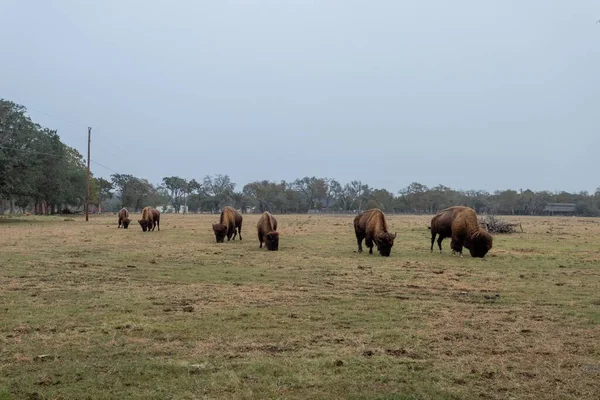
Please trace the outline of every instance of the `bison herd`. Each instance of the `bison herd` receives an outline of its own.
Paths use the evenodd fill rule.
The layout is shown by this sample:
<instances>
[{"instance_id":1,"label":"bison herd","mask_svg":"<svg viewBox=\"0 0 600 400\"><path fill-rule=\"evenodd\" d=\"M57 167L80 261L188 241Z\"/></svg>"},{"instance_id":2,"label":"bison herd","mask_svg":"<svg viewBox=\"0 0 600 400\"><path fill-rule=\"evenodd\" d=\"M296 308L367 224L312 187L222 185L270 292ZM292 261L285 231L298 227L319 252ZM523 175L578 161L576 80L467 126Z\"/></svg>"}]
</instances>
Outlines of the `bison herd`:
<instances>
[{"instance_id":1,"label":"bison herd","mask_svg":"<svg viewBox=\"0 0 600 400\"><path fill-rule=\"evenodd\" d=\"M483 258L492 247L493 238L488 232L479 226L477 216L474 210L468 207L454 206L443 210L433 217L429 228L431 232L431 249L432 253L436 237L440 253L442 249L442 241L446 238L451 238L450 246L453 253L462 254L463 247L468 249L472 257ZM359 254L363 251L362 242L369 248L369 254L373 254L373 247L376 246L380 255L386 257L390 255L397 233L390 233L385 217L382 211L378 209L370 209L355 217L353 223L357 241ZM233 240L238 236L242 240L241 230L243 217L238 211L228 206L221 211L219 222L211 226L217 243ZM257 224L257 230L259 242L259 248L263 248L263 243L268 250L274 251L278 250L279 242L279 234L277 230L277 221L273 215L268 212L263 212ZM143 232L160 231L160 212L152 207L145 207L142 212L142 217L138 220ZM123 207L118 214L118 228L127 229L131 221L127 210Z\"/></svg>"}]
</instances>

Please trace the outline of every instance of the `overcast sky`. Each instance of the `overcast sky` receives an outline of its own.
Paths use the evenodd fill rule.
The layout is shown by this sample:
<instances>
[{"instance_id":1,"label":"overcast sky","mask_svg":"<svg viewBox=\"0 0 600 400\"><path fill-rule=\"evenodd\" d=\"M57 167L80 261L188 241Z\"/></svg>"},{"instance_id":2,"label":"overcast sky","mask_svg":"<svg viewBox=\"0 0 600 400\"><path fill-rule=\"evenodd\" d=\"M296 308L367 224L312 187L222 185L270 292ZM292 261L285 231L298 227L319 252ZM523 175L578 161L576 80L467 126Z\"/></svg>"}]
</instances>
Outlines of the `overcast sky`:
<instances>
[{"instance_id":1,"label":"overcast sky","mask_svg":"<svg viewBox=\"0 0 600 400\"><path fill-rule=\"evenodd\" d=\"M121 173L144 177L155 183L169 175L200 179L208 174L228 174L240 187L252 180L290 180L305 176L333 177L344 183L354 179L396 192L415 180L430 186L440 184L466 189L593 190L600 185L600 23L600 2L596 0L560 1L545 0L399 1L306 0L186 1L109 0L97 1L45 1L1 0L0 33L3 40L0 67L0 97L25 105L36 122L57 130L62 139L85 154L88 125L93 127L92 160ZM112 172L93 163L93 174L108 177Z\"/></svg>"}]
</instances>

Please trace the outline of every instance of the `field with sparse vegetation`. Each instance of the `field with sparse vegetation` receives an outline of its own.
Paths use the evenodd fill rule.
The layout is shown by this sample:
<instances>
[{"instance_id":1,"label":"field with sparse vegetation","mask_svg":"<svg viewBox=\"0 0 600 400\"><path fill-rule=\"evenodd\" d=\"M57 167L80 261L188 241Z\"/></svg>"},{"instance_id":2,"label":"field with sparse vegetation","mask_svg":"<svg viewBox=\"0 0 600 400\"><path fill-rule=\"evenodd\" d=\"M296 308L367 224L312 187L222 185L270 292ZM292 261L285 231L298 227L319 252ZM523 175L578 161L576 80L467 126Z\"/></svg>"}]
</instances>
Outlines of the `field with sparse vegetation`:
<instances>
[{"instance_id":1,"label":"field with sparse vegetation","mask_svg":"<svg viewBox=\"0 0 600 400\"><path fill-rule=\"evenodd\" d=\"M258 248L255 226L258 215L244 215L243 240L216 245L211 229L216 215L162 215L161 232L142 233L137 224L128 230L116 229L117 216L92 216L87 224L82 217L0 217L0 399L211 399L270 398L293 399L598 399L600 389L600 219L580 218L506 217L509 221L522 223L523 233L495 236L494 247L484 260L452 256L446 239L443 253L430 253L429 216L388 216L388 222L399 235L389 258L357 252L351 216L277 215L281 239L278 253Z\"/></svg>"}]
</instances>

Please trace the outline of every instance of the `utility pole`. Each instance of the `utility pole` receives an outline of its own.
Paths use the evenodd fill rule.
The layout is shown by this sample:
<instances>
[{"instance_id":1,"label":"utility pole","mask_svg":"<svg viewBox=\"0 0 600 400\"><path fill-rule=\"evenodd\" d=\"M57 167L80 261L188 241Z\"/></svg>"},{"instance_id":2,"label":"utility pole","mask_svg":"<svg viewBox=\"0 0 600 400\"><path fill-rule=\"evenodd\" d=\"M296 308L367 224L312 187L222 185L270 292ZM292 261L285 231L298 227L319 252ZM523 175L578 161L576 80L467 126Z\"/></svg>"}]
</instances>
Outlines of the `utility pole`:
<instances>
[{"instance_id":1,"label":"utility pole","mask_svg":"<svg viewBox=\"0 0 600 400\"><path fill-rule=\"evenodd\" d=\"M88 127L88 135L87 168L87 174L86 201L85 208L86 218L86 222L89 221L89 207L90 185L90 156L91 134L91 127Z\"/></svg>"}]
</instances>

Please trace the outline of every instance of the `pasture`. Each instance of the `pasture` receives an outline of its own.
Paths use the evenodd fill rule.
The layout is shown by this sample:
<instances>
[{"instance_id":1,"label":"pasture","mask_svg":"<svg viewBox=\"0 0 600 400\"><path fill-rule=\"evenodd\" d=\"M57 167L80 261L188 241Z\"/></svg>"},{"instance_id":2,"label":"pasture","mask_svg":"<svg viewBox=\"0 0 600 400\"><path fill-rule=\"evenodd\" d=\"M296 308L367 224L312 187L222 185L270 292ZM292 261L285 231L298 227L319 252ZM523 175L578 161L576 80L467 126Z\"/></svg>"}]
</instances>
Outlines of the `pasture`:
<instances>
[{"instance_id":1,"label":"pasture","mask_svg":"<svg viewBox=\"0 0 600 400\"><path fill-rule=\"evenodd\" d=\"M429 253L430 237L426 226L432 216L388 216L389 226L399 233L389 258L357 252L351 216L277 215L281 237L278 253L259 249L255 226L259 215L244 215L243 240L218 245L210 228L217 215L162 215L160 232L143 233L135 221L128 230L117 229L117 216L92 216L87 224L83 218L45 217L0 218L0 399L239 399L243 398L320 399L598 399L600 388L600 220L584 218L507 218L523 225L524 233L494 236L494 247L484 260L450 255L448 238L444 241L444 253Z\"/></svg>"}]
</instances>

